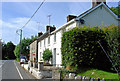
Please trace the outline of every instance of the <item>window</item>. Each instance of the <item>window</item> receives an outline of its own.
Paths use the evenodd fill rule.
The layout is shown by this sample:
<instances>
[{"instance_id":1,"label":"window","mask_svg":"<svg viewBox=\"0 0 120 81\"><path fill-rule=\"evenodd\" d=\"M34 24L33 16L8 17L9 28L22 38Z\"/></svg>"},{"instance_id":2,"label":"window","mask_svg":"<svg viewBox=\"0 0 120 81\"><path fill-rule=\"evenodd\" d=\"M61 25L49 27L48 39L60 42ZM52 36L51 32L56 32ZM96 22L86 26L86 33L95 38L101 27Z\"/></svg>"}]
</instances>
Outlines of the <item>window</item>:
<instances>
[{"instance_id":1,"label":"window","mask_svg":"<svg viewBox=\"0 0 120 81\"><path fill-rule=\"evenodd\" d=\"M56 42L56 32L54 35L54 42Z\"/></svg>"},{"instance_id":2,"label":"window","mask_svg":"<svg viewBox=\"0 0 120 81\"><path fill-rule=\"evenodd\" d=\"M40 51L40 60L42 60L42 53Z\"/></svg>"},{"instance_id":3,"label":"window","mask_svg":"<svg viewBox=\"0 0 120 81\"><path fill-rule=\"evenodd\" d=\"M48 44L50 44L50 37L48 37Z\"/></svg>"},{"instance_id":4,"label":"window","mask_svg":"<svg viewBox=\"0 0 120 81\"><path fill-rule=\"evenodd\" d=\"M42 47L42 42L40 42L40 47Z\"/></svg>"}]
</instances>

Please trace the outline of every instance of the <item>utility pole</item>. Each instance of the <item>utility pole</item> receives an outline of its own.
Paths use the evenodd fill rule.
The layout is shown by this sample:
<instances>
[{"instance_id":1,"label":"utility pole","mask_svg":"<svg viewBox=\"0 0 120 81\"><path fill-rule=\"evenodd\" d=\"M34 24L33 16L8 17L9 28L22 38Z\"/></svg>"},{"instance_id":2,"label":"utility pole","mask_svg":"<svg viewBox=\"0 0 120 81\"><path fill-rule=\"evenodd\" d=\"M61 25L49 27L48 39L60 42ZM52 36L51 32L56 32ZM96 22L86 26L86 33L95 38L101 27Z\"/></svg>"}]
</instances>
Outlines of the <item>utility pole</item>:
<instances>
[{"instance_id":1,"label":"utility pole","mask_svg":"<svg viewBox=\"0 0 120 81\"><path fill-rule=\"evenodd\" d=\"M41 7L45 1L45 0L42 1L42 2L33 14L30 18L23 26L20 30L19 28L20 33L18 33L18 29L16 32L19 36L20 34L20 45L19 58L20 58L22 48L21 50L21 48L22 36L22 30L31 20L35 15L37 12Z\"/></svg>"},{"instance_id":2,"label":"utility pole","mask_svg":"<svg viewBox=\"0 0 120 81\"><path fill-rule=\"evenodd\" d=\"M22 49L21 45L22 41L22 29L19 29L20 33L18 33L18 29L16 32L19 36L20 34L20 43L19 54L19 59L20 61L20 57Z\"/></svg>"},{"instance_id":3,"label":"utility pole","mask_svg":"<svg viewBox=\"0 0 120 81\"><path fill-rule=\"evenodd\" d=\"M22 46L21 48L22 39L22 29L20 29L20 49L19 58L21 55Z\"/></svg>"},{"instance_id":4,"label":"utility pole","mask_svg":"<svg viewBox=\"0 0 120 81\"><path fill-rule=\"evenodd\" d=\"M50 19L51 15L46 16L49 18L49 27L50 25Z\"/></svg>"}]
</instances>

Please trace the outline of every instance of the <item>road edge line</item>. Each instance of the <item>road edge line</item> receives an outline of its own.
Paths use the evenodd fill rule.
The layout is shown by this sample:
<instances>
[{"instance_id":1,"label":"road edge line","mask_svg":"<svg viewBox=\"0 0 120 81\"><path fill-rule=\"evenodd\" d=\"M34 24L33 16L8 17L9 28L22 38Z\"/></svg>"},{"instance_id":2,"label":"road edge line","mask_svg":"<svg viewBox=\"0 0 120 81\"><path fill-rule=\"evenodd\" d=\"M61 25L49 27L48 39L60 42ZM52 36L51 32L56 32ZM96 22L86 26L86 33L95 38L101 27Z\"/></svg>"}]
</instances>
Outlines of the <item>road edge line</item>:
<instances>
[{"instance_id":1,"label":"road edge line","mask_svg":"<svg viewBox=\"0 0 120 81\"><path fill-rule=\"evenodd\" d=\"M23 78L18 68L15 63L15 60L14 63L18 72L21 79L23 79Z\"/></svg>"},{"instance_id":2,"label":"road edge line","mask_svg":"<svg viewBox=\"0 0 120 81\"><path fill-rule=\"evenodd\" d=\"M0 64L0 68L2 68L2 66L8 61L5 61L3 64L3 61L1 66Z\"/></svg>"}]
</instances>

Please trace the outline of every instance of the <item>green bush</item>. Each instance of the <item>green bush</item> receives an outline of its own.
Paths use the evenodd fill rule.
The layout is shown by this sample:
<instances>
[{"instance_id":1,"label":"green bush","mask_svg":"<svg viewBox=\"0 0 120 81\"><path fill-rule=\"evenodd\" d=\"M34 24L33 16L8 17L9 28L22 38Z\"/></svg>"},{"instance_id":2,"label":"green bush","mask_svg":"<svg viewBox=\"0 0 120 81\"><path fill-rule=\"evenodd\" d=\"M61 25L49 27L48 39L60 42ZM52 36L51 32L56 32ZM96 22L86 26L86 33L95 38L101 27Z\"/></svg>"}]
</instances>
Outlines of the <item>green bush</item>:
<instances>
[{"instance_id":1,"label":"green bush","mask_svg":"<svg viewBox=\"0 0 120 81\"><path fill-rule=\"evenodd\" d=\"M61 79L64 79L66 76L67 75L69 74L69 70L63 69L58 69L58 73L59 72L61 76L60 75Z\"/></svg>"},{"instance_id":2,"label":"green bush","mask_svg":"<svg viewBox=\"0 0 120 81\"><path fill-rule=\"evenodd\" d=\"M51 57L52 59L52 52L48 49L46 49L43 53L43 59L44 61L48 61L48 63Z\"/></svg>"},{"instance_id":3,"label":"green bush","mask_svg":"<svg viewBox=\"0 0 120 81\"><path fill-rule=\"evenodd\" d=\"M69 66L74 66L74 69L79 69L79 67L89 67L96 68L100 69L109 70L109 69L111 66L111 64L103 51L99 45L98 42L100 42L107 51L108 47L106 46L108 46L105 37L106 39L106 35L103 30L97 27L91 27L93 28L87 27L76 27L71 30L66 32L65 31L62 37L62 45L61 49L62 55L62 65L64 66L71 65Z\"/></svg>"},{"instance_id":4,"label":"green bush","mask_svg":"<svg viewBox=\"0 0 120 81\"><path fill-rule=\"evenodd\" d=\"M110 57L113 62L113 66L115 66L119 72L120 70L120 28L117 26L111 26L113 25L109 26L104 29L106 36L106 40L108 44L109 48L109 49L108 53ZM115 71L114 68L110 68L114 71Z\"/></svg>"}]
</instances>

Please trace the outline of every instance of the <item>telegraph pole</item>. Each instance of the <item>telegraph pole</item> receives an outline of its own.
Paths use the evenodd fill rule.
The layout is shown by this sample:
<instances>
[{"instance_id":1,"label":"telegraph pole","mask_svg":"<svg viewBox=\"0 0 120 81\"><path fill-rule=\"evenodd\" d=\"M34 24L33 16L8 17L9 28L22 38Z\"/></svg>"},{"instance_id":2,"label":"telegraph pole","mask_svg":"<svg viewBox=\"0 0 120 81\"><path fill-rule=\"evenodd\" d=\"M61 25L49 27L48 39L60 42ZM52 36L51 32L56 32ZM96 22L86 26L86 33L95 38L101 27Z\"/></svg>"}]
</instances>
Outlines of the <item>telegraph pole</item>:
<instances>
[{"instance_id":1,"label":"telegraph pole","mask_svg":"<svg viewBox=\"0 0 120 81\"><path fill-rule=\"evenodd\" d=\"M19 54L19 59L20 61L20 57L22 49L21 45L22 41L22 29L19 29L20 33L18 33L18 29L16 32L19 36L20 34L20 43Z\"/></svg>"},{"instance_id":2,"label":"telegraph pole","mask_svg":"<svg viewBox=\"0 0 120 81\"><path fill-rule=\"evenodd\" d=\"M30 18L23 26L20 30L19 28L20 33L19 34L17 29L16 32L19 36L20 34L20 45L19 58L20 58L22 48L21 48L22 36L22 30L31 20L35 15L37 12L41 7L45 1L45 0L42 1L42 2L33 14Z\"/></svg>"},{"instance_id":3,"label":"telegraph pole","mask_svg":"<svg viewBox=\"0 0 120 81\"><path fill-rule=\"evenodd\" d=\"M22 47L21 48L22 38L22 29L20 29L20 48L19 59L20 59Z\"/></svg>"}]
</instances>

